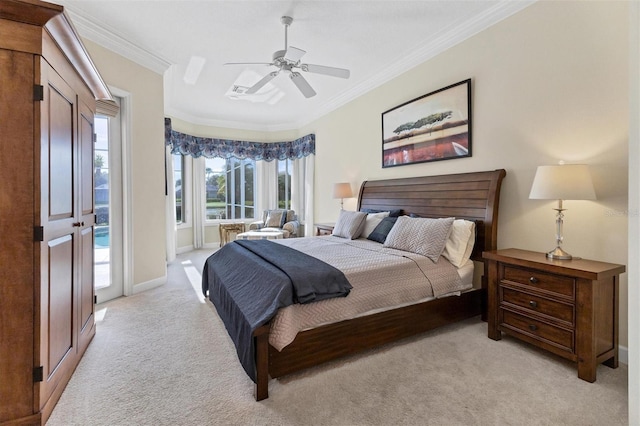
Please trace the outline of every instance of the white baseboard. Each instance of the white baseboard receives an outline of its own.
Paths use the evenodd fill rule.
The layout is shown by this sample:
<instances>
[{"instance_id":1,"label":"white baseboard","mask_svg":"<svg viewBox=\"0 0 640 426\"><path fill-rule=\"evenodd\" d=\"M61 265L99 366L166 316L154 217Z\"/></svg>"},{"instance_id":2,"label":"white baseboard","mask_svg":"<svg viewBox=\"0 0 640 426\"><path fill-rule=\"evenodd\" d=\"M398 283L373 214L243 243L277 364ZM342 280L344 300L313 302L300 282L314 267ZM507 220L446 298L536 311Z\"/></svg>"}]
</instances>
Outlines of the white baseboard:
<instances>
[{"instance_id":1,"label":"white baseboard","mask_svg":"<svg viewBox=\"0 0 640 426\"><path fill-rule=\"evenodd\" d=\"M628 348L620 345L618 350L619 350L618 358L619 362L628 365Z\"/></svg>"},{"instance_id":2,"label":"white baseboard","mask_svg":"<svg viewBox=\"0 0 640 426\"><path fill-rule=\"evenodd\" d=\"M166 273L164 276L145 282L138 284L133 285L133 294L135 294L148 290L158 287L167 283L167 278Z\"/></svg>"},{"instance_id":3,"label":"white baseboard","mask_svg":"<svg viewBox=\"0 0 640 426\"><path fill-rule=\"evenodd\" d=\"M186 246L178 248L176 248L176 254L183 254L194 250L193 244L189 246Z\"/></svg>"},{"instance_id":4,"label":"white baseboard","mask_svg":"<svg viewBox=\"0 0 640 426\"><path fill-rule=\"evenodd\" d=\"M212 243L207 243L203 244L202 249L213 250L215 250L219 248L219 242L210 242ZM194 246L184 246L186 247L177 248L176 250L176 254L182 254L190 252L195 250Z\"/></svg>"}]
</instances>

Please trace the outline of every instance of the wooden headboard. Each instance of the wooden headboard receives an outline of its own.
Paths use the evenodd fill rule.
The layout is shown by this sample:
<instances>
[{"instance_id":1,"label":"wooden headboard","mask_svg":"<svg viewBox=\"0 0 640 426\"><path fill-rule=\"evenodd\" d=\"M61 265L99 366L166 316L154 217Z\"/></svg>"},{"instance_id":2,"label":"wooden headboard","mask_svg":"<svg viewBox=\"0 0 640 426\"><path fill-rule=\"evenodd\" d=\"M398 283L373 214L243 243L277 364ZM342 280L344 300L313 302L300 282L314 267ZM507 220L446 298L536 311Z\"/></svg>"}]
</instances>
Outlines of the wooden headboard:
<instances>
[{"instance_id":1,"label":"wooden headboard","mask_svg":"<svg viewBox=\"0 0 640 426\"><path fill-rule=\"evenodd\" d=\"M440 218L449 217L471 220L476 222L476 243L471 257L475 260L481 260L483 251L497 249L497 227L498 211L501 183L506 174L504 168L493 171L477 172L443 175L368 181L363 182L360 189L358 203L358 210L365 208L384 210L402 209L404 214L413 213L422 217Z\"/></svg>"}]
</instances>

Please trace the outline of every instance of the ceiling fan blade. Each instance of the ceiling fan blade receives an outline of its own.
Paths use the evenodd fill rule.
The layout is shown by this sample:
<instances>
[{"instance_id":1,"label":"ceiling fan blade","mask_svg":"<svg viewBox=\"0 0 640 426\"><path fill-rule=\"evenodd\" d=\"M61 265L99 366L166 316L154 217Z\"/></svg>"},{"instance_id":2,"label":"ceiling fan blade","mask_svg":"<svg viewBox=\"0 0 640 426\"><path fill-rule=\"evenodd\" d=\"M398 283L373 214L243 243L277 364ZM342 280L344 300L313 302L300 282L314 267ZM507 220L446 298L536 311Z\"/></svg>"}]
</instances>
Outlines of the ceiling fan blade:
<instances>
[{"instance_id":1,"label":"ceiling fan blade","mask_svg":"<svg viewBox=\"0 0 640 426\"><path fill-rule=\"evenodd\" d=\"M289 46L286 51L284 57L284 59L293 63L297 63L306 53L306 51L296 48L292 46Z\"/></svg>"},{"instance_id":2,"label":"ceiling fan blade","mask_svg":"<svg viewBox=\"0 0 640 426\"><path fill-rule=\"evenodd\" d=\"M304 78L300 73L295 72L291 72L290 77L293 82L307 99L316 95L316 93L314 90Z\"/></svg>"},{"instance_id":3,"label":"ceiling fan blade","mask_svg":"<svg viewBox=\"0 0 640 426\"><path fill-rule=\"evenodd\" d=\"M260 63L246 62L242 62L240 63L225 63L222 65L267 65L265 66L275 65L272 63Z\"/></svg>"},{"instance_id":4,"label":"ceiling fan blade","mask_svg":"<svg viewBox=\"0 0 640 426\"><path fill-rule=\"evenodd\" d=\"M247 94L254 94L264 86L270 81L278 75L278 71L274 71L270 73L269 73L245 92Z\"/></svg>"},{"instance_id":5,"label":"ceiling fan blade","mask_svg":"<svg viewBox=\"0 0 640 426\"><path fill-rule=\"evenodd\" d=\"M326 66L310 64L303 64L300 66L303 71L314 73L322 74L331 76L336 77L348 79L350 75L350 70L346 69Z\"/></svg>"}]
</instances>

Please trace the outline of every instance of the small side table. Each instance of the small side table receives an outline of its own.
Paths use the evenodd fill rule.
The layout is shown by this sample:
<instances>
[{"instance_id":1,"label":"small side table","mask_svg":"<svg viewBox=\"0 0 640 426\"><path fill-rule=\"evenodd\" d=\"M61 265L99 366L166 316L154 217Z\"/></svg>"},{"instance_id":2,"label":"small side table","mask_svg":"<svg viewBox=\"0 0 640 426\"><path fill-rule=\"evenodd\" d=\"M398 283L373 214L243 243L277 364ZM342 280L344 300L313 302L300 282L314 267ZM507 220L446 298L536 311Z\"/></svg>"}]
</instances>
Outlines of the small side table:
<instances>
[{"instance_id":1,"label":"small side table","mask_svg":"<svg viewBox=\"0 0 640 426\"><path fill-rule=\"evenodd\" d=\"M235 234L241 233L245 231L245 223L241 222L239 223L220 223L219 226L220 248L229 241L229 233L237 233Z\"/></svg>"},{"instance_id":2,"label":"small side table","mask_svg":"<svg viewBox=\"0 0 640 426\"><path fill-rule=\"evenodd\" d=\"M626 266L584 259L558 260L548 259L544 253L515 249L506 249L484 252L483 256L488 264L488 337L499 341L503 332L577 363L578 377L589 382L595 382L597 365L601 363L613 368L618 367L618 318L619 274L624 273Z\"/></svg>"},{"instance_id":3,"label":"small side table","mask_svg":"<svg viewBox=\"0 0 640 426\"><path fill-rule=\"evenodd\" d=\"M333 231L335 224L336 223L317 223L315 224L316 228L316 236L329 235L331 235Z\"/></svg>"}]
</instances>

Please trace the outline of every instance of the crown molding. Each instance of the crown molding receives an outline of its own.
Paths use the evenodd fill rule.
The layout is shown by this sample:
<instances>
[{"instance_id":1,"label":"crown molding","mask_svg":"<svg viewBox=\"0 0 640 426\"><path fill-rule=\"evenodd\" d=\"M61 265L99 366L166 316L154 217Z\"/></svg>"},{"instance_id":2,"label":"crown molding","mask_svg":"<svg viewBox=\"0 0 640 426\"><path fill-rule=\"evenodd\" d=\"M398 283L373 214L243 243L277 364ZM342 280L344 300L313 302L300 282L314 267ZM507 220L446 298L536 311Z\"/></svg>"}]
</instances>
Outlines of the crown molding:
<instances>
[{"instance_id":1,"label":"crown molding","mask_svg":"<svg viewBox=\"0 0 640 426\"><path fill-rule=\"evenodd\" d=\"M265 126L253 126L243 122L204 119L183 114L179 118L196 124L241 129L264 131L274 131L297 130L391 80L482 31L515 14L538 1L536 0L520 0L516 1L502 1L484 12L456 26L445 31L426 45L414 49L412 54L399 59L390 66L361 83L331 99L322 105L311 114L295 122L281 123Z\"/></svg>"},{"instance_id":2,"label":"crown molding","mask_svg":"<svg viewBox=\"0 0 640 426\"><path fill-rule=\"evenodd\" d=\"M170 93L165 89L165 114L195 124L216 127L269 132L295 130L299 129L421 64L463 41L535 3L538 0L504 0L482 13L443 32L428 43L413 50L413 53L398 59L390 66L350 89L330 99L314 111L314 113L296 121L278 123L270 125L249 124L244 121L218 120L194 116L174 108L170 104ZM78 30L81 35L161 75L170 70L172 63L131 43L116 34L114 30L95 22L83 15L75 7L65 6Z\"/></svg>"},{"instance_id":3,"label":"crown molding","mask_svg":"<svg viewBox=\"0 0 640 426\"><path fill-rule=\"evenodd\" d=\"M538 0L524 0L520 1L503 1L482 13L446 31L422 47L414 48L413 53L393 62L393 64L362 83L334 97L314 112L313 116L306 117L298 126L301 127L312 122L355 99L395 78L465 40L533 4Z\"/></svg>"},{"instance_id":4,"label":"crown molding","mask_svg":"<svg viewBox=\"0 0 640 426\"><path fill-rule=\"evenodd\" d=\"M107 26L103 23L95 22L73 6L68 5L64 7L81 36L98 44L132 61L161 75L171 66L171 62L152 53L130 42L117 34L115 30Z\"/></svg>"},{"instance_id":5,"label":"crown molding","mask_svg":"<svg viewBox=\"0 0 640 426\"><path fill-rule=\"evenodd\" d=\"M191 115L171 106L165 106L165 116L173 117L192 124L213 127L262 132L271 132L297 130L302 127L299 122L281 123L272 125L252 124L245 121L220 120Z\"/></svg>"}]
</instances>

